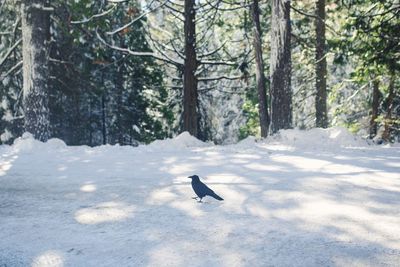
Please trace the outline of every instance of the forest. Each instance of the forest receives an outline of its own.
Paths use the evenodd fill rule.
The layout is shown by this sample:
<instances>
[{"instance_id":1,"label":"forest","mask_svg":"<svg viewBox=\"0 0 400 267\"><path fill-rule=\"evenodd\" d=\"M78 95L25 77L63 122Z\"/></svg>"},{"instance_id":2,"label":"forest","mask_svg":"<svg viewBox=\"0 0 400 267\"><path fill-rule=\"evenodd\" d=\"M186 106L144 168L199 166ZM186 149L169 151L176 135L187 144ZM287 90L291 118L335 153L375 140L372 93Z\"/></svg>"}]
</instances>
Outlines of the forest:
<instances>
[{"instance_id":1,"label":"forest","mask_svg":"<svg viewBox=\"0 0 400 267\"><path fill-rule=\"evenodd\" d=\"M249 136L267 137L283 129L306 129L339 126L348 128L351 132L377 143L398 142L400 137L400 0L304 0L300 1L278 0L103 0L99 1L79 0L64 1L28 0L0 0L0 131L2 144L10 144L25 132L30 132L38 140L45 141L53 137L61 139L68 145L84 145L95 146L105 144L136 145L175 136L186 131L198 139L219 144L235 143Z\"/></svg>"}]
</instances>

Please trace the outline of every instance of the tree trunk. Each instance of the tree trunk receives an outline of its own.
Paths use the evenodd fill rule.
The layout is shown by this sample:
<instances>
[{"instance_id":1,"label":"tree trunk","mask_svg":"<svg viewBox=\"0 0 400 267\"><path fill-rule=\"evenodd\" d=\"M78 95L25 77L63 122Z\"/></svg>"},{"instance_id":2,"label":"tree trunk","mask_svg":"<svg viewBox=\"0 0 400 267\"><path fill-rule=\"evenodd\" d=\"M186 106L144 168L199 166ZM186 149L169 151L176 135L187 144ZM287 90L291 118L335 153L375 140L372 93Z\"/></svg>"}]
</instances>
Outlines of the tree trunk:
<instances>
[{"instance_id":1,"label":"tree trunk","mask_svg":"<svg viewBox=\"0 0 400 267\"><path fill-rule=\"evenodd\" d=\"M23 50L23 102L25 121L24 126L26 131L31 133L37 140L46 141L49 137L49 118L48 95L48 49L49 27L49 12L44 8L46 0L23 0L21 7L22 28Z\"/></svg>"},{"instance_id":2,"label":"tree trunk","mask_svg":"<svg viewBox=\"0 0 400 267\"><path fill-rule=\"evenodd\" d=\"M274 133L281 129L287 129L292 127L292 102L291 79L291 60L290 39L291 35L290 16L290 0L272 0L271 33L271 53L270 66L271 86L270 90L271 102L271 131Z\"/></svg>"},{"instance_id":3,"label":"tree trunk","mask_svg":"<svg viewBox=\"0 0 400 267\"><path fill-rule=\"evenodd\" d=\"M261 29L259 15L260 17L260 13L258 0L253 0L253 3L251 7L252 11L254 40L253 41L256 63L256 80L258 93L259 105L259 116L261 132L261 137L268 137L269 121L268 106L267 102L266 91L266 80L264 72L264 66L262 54Z\"/></svg>"},{"instance_id":4,"label":"tree trunk","mask_svg":"<svg viewBox=\"0 0 400 267\"><path fill-rule=\"evenodd\" d=\"M185 8L184 12L185 20L184 24L185 44L185 53L183 85L184 92L183 97L183 130L189 132L192 136L198 137L198 117L197 108L198 102L197 79L195 75L197 67L197 59L195 47L196 46L195 15L195 0L185 0Z\"/></svg>"},{"instance_id":5,"label":"tree trunk","mask_svg":"<svg viewBox=\"0 0 400 267\"><path fill-rule=\"evenodd\" d=\"M327 71L325 35L325 19L326 15L325 10L325 0L317 0L316 5L316 13L317 19L315 19L316 35L316 70L315 68L316 76L316 98L315 102L316 112L316 127L324 128L328 128L327 107L327 94L326 81Z\"/></svg>"},{"instance_id":6,"label":"tree trunk","mask_svg":"<svg viewBox=\"0 0 400 267\"><path fill-rule=\"evenodd\" d=\"M372 103L372 111L370 123L370 137L371 139L376 136L377 132L377 124L376 120L379 115L379 106L381 95L381 94L379 90L379 80L375 79L374 79L372 83L373 83Z\"/></svg>"},{"instance_id":7,"label":"tree trunk","mask_svg":"<svg viewBox=\"0 0 400 267\"><path fill-rule=\"evenodd\" d=\"M103 91L101 100L102 110L102 130L103 144L104 146L107 142L107 138L106 123L106 119L105 102L106 102L105 97L105 91L104 93ZM103 90L105 90L104 88Z\"/></svg>"},{"instance_id":8,"label":"tree trunk","mask_svg":"<svg viewBox=\"0 0 400 267\"><path fill-rule=\"evenodd\" d=\"M123 76L124 72L124 68L122 64L120 63L116 63L118 64L117 68L117 72L114 74L115 94L114 92L116 99L116 105L115 109L116 115L115 127L113 124L114 132L114 136L112 137L115 143L117 143L120 145L124 145L124 142L123 137L125 132L125 128L123 124L123 118L122 118L124 110L123 107L123 102L124 78Z\"/></svg>"},{"instance_id":9,"label":"tree trunk","mask_svg":"<svg viewBox=\"0 0 400 267\"><path fill-rule=\"evenodd\" d=\"M389 141L390 139L390 128L392 123L391 118L393 106L394 94L395 78L396 78L394 73L392 73L390 78L389 91L388 97L387 100L387 107L386 114L384 122L384 131L382 135L382 139L386 141Z\"/></svg>"}]
</instances>

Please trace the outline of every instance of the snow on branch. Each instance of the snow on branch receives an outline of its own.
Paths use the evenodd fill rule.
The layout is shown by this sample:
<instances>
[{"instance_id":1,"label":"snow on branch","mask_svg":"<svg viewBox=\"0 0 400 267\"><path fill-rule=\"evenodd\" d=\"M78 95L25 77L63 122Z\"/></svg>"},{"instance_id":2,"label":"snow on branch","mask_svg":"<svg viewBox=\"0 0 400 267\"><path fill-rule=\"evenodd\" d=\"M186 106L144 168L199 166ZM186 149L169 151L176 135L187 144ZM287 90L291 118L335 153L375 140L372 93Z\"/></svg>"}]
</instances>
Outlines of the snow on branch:
<instances>
[{"instance_id":1,"label":"snow on branch","mask_svg":"<svg viewBox=\"0 0 400 267\"><path fill-rule=\"evenodd\" d=\"M115 9L117 5L113 5L111 8L101 13L93 15L90 17L82 20L76 21L71 21L71 24L81 24L89 22L94 19L97 18L104 16L108 14Z\"/></svg>"},{"instance_id":2,"label":"snow on branch","mask_svg":"<svg viewBox=\"0 0 400 267\"><path fill-rule=\"evenodd\" d=\"M37 9L42 11L53 12L54 10L54 8L52 7L47 7L40 4L35 3L30 6L28 7L30 8Z\"/></svg>"},{"instance_id":3,"label":"snow on branch","mask_svg":"<svg viewBox=\"0 0 400 267\"><path fill-rule=\"evenodd\" d=\"M215 65L221 65L234 66L238 64L234 62L220 61L204 60L200 60L199 62L200 64Z\"/></svg>"}]
</instances>

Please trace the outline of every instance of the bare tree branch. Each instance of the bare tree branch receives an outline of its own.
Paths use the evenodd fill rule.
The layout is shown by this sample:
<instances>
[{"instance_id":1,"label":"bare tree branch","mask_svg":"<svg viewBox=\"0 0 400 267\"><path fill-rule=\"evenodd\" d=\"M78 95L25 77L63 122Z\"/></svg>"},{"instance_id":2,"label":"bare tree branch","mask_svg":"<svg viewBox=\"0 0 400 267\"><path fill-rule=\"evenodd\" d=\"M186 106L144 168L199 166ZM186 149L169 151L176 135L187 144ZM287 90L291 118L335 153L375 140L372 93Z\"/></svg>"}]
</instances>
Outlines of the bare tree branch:
<instances>
[{"instance_id":1,"label":"bare tree branch","mask_svg":"<svg viewBox=\"0 0 400 267\"><path fill-rule=\"evenodd\" d=\"M127 2L130 0L108 0L108 2L113 3L120 3Z\"/></svg>"},{"instance_id":2,"label":"bare tree branch","mask_svg":"<svg viewBox=\"0 0 400 267\"><path fill-rule=\"evenodd\" d=\"M229 76L221 75L223 76L211 77L200 77L196 79L199 81L212 81L225 79L228 80L237 80L243 78L243 76L242 75L238 76Z\"/></svg>"},{"instance_id":3,"label":"bare tree branch","mask_svg":"<svg viewBox=\"0 0 400 267\"><path fill-rule=\"evenodd\" d=\"M214 50L206 53L205 54L201 54L197 57L202 58L207 57L212 55L216 53L222 49L222 47L223 49L227 41L226 40L223 44Z\"/></svg>"},{"instance_id":4,"label":"bare tree branch","mask_svg":"<svg viewBox=\"0 0 400 267\"><path fill-rule=\"evenodd\" d=\"M96 35L100 42L106 46L115 50L119 51L135 56L149 56L162 61L175 65L182 65L182 63L169 58L163 57L156 54L152 52L141 52L133 51L127 48L117 47L119 46L112 45L108 43L102 38L98 32L98 29L96 29Z\"/></svg>"},{"instance_id":5,"label":"bare tree branch","mask_svg":"<svg viewBox=\"0 0 400 267\"><path fill-rule=\"evenodd\" d=\"M13 51L22 41L22 39L19 39L9 50L5 55L0 61L0 67L2 66L9 56Z\"/></svg>"},{"instance_id":6,"label":"bare tree branch","mask_svg":"<svg viewBox=\"0 0 400 267\"><path fill-rule=\"evenodd\" d=\"M117 5L113 5L111 8L101 13L93 15L91 17L78 21L72 21L69 23L74 24L80 24L87 23L96 18L98 18L104 16L108 14L115 9Z\"/></svg>"},{"instance_id":7,"label":"bare tree branch","mask_svg":"<svg viewBox=\"0 0 400 267\"><path fill-rule=\"evenodd\" d=\"M296 8L292 5L290 5L290 8L298 13L303 15L309 17L319 20L323 22L327 28L328 29L335 34L338 35L338 34L335 29L328 25L325 20L324 20L320 17L314 14L311 14Z\"/></svg>"},{"instance_id":8,"label":"bare tree branch","mask_svg":"<svg viewBox=\"0 0 400 267\"><path fill-rule=\"evenodd\" d=\"M6 73L0 76L0 79L3 79L9 75L17 69L22 66L23 62L22 60L20 61L15 65Z\"/></svg>"},{"instance_id":9,"label":"bare tree branch","mask_svg":"<svg viewBox=\"0 0 400 267\"><path fill-rule=\"evenodd\" d=\"M235 11L243 8L247 8L251 6L251 3L236 3L237 7L227 8L223 8L219 7L219 3L224 3L229 5L233 5L234 3L231 4L220 0L216 3L218 4L214 4L207 0L206 1L206 3L211 6L211 7L216 9L220 11Z\"/></svg>"},{"instance_id":10,"label":"bare tree branch","mask_svg":"<svg viewBox=\"0 0 400 267\"><path fill-rule=\"evenodd\" d=\"M127 28L144 17L161 7L165 5L166 5L167 1L164 1L163 3L156 7L143 13L137 17L132 20L128 23L112 31L108 32L105 33L108 35L113 35ZM153 2L153 1L149 4L150 7Z\"/></svg>"}]
</instances>

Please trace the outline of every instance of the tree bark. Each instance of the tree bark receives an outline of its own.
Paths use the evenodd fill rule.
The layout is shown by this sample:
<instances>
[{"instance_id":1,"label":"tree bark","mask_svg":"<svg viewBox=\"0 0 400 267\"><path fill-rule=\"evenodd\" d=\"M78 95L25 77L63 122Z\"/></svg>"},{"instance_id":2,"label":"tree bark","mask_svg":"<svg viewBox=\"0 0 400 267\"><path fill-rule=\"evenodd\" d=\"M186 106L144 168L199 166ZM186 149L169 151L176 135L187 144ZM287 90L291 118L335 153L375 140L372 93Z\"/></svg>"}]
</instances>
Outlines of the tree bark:
<instances>
[{"instance_id":1,"label":"tree bark","mask_svg":"<svg viewBox=\"0 0 400 267\"><path fill-rule=\"evenodd\" d=\"M37 140L46 141L49 137L49 118L48 95L48 55L49 21L49 12L44 9L46 0L23 0L21 7L22 34L23 44L23 103L25 119L24 127L26 131L31 133Z\"/></svg>"},{"instance_id":2,"label":"tree bark","mask_svg":"<svg viewBox=\"0 0 400 267\"><path fill-rule=\"evenodd\" d=\"M316 98L315 102L316 112L316 127L326 128L328 127L327 106L327 92L326 83L327 69L326 54L325 21L326 14L325 9L325 0L317 0L316 5L316 15L317 19L315 19L316 35L316 70L315 68L316 76Z\"/></svg>"},{"instance_id":3,"label":"tree bark","mask_svg":"<svg viewBox=\"0 0 400 267\"><path fill-rule=\"evenodd\" d=\"M372 111L370 123L370 137L371 139L376 136L377 132L377 124L376 120L379 115L379 106L380 102L381 94L379 90L379 80L375 79L374 79L372 83L373 84L372 103Z\"/></svg>"},{"instance_id":4,"label":"tree bark","mask_svg":"<svg viewBox=\"0 0 400 267\"><path fill-rule=\"evenodd\" d=\"M195 73L198 65L196 51L196 35L195 12L195 0L185 0L184 7L184 15L185 19L184 23L185 45L184 75L183 80L183 91L184 89L183 98L183 130L188 132L197 138L199 133L198 111L197 113L198 99L197 80Z\"/></svg>"},{"instance_id":5,"label":"tree bark","mask_svg":"<svg viewBox=\"0 0 400 267\"><path fill-rule=\"evenodd\" d=\"M271 34L271 55L270 66L271 86L270 90L271 102L271 130L273 134L282 129L292 128L292 102L291 79L291 59L290 40L291 36L290 15L290 0L272 0Z\"/></svg>"},{"instance_id":6,"label":"tree bark","mask_svg":"<svg viewBox=\"0 0 400 267\"><path fill-rule=\"evenodd\" d=\"M255 54L256 64L256 79L258 95L259 103L259 116L261 132L261 137L268 137L269 122L270 123L269 119L267 99L266 92L266 80L264 72L264 64L262 54L261 28L259 16L260 17L259 3L258 0L254 0L251 7L253 22L253 42Z\"/></svg>"},{"instance_id":7,"label":"tree bark","mask_svg":"<svg viewBox=\"0 0 400 267\"><path fill-rule=\"evenodd\" d=\"M106 122L106 118L105 101L106 103L105 96L105 91L104 93L103 91L101 100L102 110L102 133L103 145L107 144L107 139Z\"/></svg>"},{"instance_id":8,"label":"tree bark","mask_svg":"<svg viewBox=\"0 0 400 267\"><path fill-rule=\"evenodd\" d=\"M382 135L382 139L386 141L390 141L390 127L392 124L392 117L393 103L395 92L394 94L395 79L396 77L394 73L392 73L390 78L389 89L389 93L387 99L387 108L385 117L384 122L384 131Z\"/></svg>"}]
</instances>

